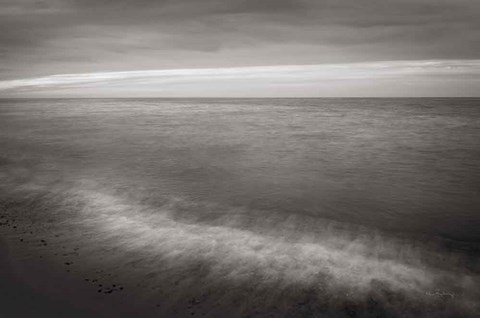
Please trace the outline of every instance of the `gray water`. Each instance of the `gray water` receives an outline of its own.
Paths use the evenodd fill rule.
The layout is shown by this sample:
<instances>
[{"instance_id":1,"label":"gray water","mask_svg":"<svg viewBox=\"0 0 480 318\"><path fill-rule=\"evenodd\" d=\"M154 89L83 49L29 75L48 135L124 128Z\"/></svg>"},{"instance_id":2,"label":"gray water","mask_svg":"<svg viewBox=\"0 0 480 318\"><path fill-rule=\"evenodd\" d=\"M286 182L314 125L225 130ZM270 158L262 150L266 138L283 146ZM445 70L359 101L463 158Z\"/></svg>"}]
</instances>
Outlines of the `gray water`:
<instances>
[{"instance_id":1,"label":"gray water","mask_svg":"<svg viewBox=\"0 0 480 318\"><path fill-rule=\"evenodd\" d=\"M480 99L265 99L243 100L79 99L75 100L3 100L0 105L0 145L2 161L25 167L30 174L41 174L47 178L80 178L96 180L153 204L162 204L165 197L179 196L193 202L216 203L232 207L308 215L382 229L445 236L462 240L480 240Z\"/></svg>"},{"instance_id":2,"label":"gray water","mask_svg":"<svg viewBox=\"0 0 480 318\"><path fill-rule=\"evenodd\" d=\"M170 287L177 300L195 286L225 286L230 284L250 286L252 281L262 282L250 304L263 307L264 300L258 301L259 293L271 303L285 302L285 291L330 286L313 293L323 300L325 295L344 294L344 290L361 289L366 298L386 287L405 296L391 303L390 296L377 296L377 301L399 314L409 306L399 305L409 297L432 310L454 293L457 298L445 317L463 307L466 315L479 304L475 285L479 282L477 249L480 231L480 99L425 99L34 99L0 101L0 194L5 210L14 205L10 215L38 221L38 227L55 226L56 230L71 236L71 241L84 240L91 248L92 262L142 264L142 270L164 284L189 273L200 281L186 281L182 288ZM223 305L231 309L236 299L252 297L228 290L230 294L222 292ZM108 246L112 253L110 259L94 246ZM341 309L333 305L327 309L334 313ZM409 309L418 313L418 304ZM216 309L219 317L226 309Z\"/></svg>"}]
</instances>

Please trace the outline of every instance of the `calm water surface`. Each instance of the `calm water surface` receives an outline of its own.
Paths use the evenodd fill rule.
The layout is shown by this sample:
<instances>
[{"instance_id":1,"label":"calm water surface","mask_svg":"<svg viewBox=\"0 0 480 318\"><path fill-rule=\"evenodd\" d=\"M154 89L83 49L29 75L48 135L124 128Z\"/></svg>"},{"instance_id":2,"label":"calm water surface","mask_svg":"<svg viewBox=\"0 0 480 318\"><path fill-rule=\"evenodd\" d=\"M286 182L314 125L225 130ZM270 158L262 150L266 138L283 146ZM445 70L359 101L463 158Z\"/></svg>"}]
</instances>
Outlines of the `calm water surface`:
<instances>
[{"instance_id":1,"label":"calm water surface","mask_svg":"<svg viewBox=\"0 0 480 318\"><path fill-rule=\"evenodd\" d=\"M286 215L307 215L402 233L418 233L467 240L480 240L480 99L195 99L185 100L147 99L58 99L54 100L0 100L0 171L18 185L25 185L32 181L55 184L81 180L95 183L120 192L124 198L152 206L162 206L170 198L180 198L194 205L197 218L205 222L215 222L216 215L211 206L221 206L223 213L234 213L239 209L261 213L272 211ZM182 215L187 206L177 212Z\"/></svg>"}]
</instances>

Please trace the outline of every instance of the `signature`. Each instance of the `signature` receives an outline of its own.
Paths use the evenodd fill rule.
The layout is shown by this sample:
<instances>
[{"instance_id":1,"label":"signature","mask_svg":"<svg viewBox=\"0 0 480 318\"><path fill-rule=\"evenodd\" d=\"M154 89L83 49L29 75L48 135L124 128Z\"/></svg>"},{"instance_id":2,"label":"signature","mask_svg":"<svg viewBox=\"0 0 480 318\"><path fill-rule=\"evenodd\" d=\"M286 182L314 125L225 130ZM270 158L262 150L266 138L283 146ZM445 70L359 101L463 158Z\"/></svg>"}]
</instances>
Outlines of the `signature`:
<instances>
[{"instance_id":1,"label":"signature","mask_svg":"<svg viewBox=\"0 0 480 318\"><path fill-rule=\"evenodd\" d=\"M432 296L436 296L445 297L445 296L449 297L454 298L454 293L443 291L434 291L432 292L426 292L426 295Z\"/></svg>"}]
</instances>

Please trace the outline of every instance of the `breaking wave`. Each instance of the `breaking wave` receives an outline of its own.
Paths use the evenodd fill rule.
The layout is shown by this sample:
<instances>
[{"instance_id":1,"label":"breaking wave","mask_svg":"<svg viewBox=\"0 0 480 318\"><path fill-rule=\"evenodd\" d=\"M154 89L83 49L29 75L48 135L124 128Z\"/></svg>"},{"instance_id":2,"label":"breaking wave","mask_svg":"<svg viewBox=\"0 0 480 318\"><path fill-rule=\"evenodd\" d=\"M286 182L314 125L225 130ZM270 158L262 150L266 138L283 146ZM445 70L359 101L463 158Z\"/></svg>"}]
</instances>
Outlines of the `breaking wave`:
<instances>
[{"instance_id":1,"label":"breaking wave","mask_svg":"<svg viewBox=\"0 0 480 318\"><path fill-rule=\"evenodd\" d=\"M161 311L170 312L186 299L197 299L197 309L211 316L220 316L228 311L231 316L257 315L296 316L301 312L306 316L324 315L331 316L423 316L434 313L435 317L449 317L453 315L472 316L478 308L479 292L474 288L479 285L478 258L462 251L446 247L443 241L420 242L419 238L389 234L364 227L335 222L303 215L288 215L267 211L255 211L190 201L186 198L174 197L164 198L161 205L148 205L115 191L106 189L92 181L84 180L47 187L31 182L21 185L14 190L2 188L2 210L7 215L15 215L20 224L35 228L37 232L62 235L61 245L82 245L87 264L108 268L127 280L139 290L134 294L145 302L162 299ZM60 247L53 244L50 248L53 252Z\"/></svg>"}]
</instances>

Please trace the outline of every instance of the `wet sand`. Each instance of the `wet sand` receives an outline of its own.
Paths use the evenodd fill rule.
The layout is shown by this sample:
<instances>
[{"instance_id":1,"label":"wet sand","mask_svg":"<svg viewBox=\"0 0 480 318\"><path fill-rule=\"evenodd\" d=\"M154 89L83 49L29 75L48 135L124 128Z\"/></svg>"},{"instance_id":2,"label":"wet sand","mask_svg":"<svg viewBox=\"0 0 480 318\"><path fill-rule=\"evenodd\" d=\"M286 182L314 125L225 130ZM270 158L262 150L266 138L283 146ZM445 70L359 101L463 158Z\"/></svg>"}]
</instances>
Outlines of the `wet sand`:
<instances>
[{"instance_id":1,"label":"wet sand","mask_svg":"<svg viewBox=\"0 0 480 318\"><path fill-rule=\"evenodd\" d=\"M0 234L8 239L0 239L0 317L96 317L128 317L117 308L123 307L117 299L117 304L92 293L92 288L80 280L79 273L69 268L73 265L73 261L65 262L62 267L58 259L49 259L49 253L41 250L49 245L44 241L36 239L34 232L22 232L15 222L9 222L15 233L3 230Z\"/></svg>"}]
</instances>

